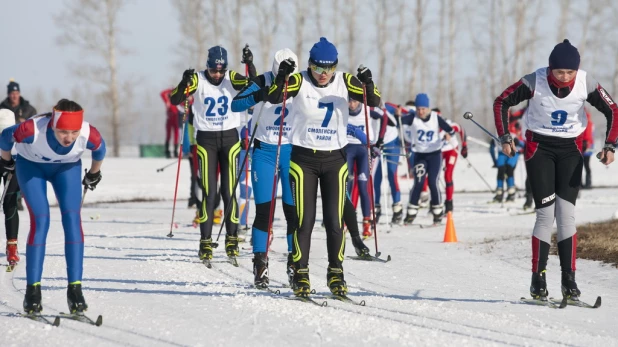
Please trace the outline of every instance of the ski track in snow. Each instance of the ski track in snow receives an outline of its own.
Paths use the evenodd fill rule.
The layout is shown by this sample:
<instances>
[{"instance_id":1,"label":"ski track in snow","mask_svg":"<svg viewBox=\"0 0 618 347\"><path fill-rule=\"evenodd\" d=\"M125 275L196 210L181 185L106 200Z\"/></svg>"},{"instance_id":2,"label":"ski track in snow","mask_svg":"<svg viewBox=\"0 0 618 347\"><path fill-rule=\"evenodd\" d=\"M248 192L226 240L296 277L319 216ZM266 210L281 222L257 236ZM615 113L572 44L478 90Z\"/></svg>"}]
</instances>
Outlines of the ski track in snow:
<instances>
[{"instance_id":1,"label":"ski track in snow","mask_svg":"<svg viewBox=\"0 0 618 347\"><path fill-rule=\"evenodd\" d=\"M449 345L456 346L618 346L618 334L614 322L618 307L618 277L614 267L594 261L578 260L578 283L583 293L582 300L592 303L598 294L603 297L603 306L596 310L573 307L557 310L521 304L517 300L527 295L530 279L530 235L535 215L511 216L508 208L520 208L524 199L502 206L488 203L492 194L456 193L454 218L459 244L442 244L444 227L425 229L397 226L378 225L379 248L384 258L390 254L394 260L388 263L366 262L346 259L344 266L350 298L367 302L365 308L328 299L328 308L287 300L292 291L287 287L285 224L283 213L278 208L275 218L275 238L269 255L271 286L282 291L280 296L253 288L252 259L247 243L242 244L238 269L227 263L223 247L216 248L212 269L207 269L197 258L199 230L183 226L191 221L195 211L186 208L186 199L178 202L176 215L180 228L174 230L175 237L168 238L172 201L101 203L95 202L134 198L167 199L173 195L174 172L155 173L155 169L166 164L167 160L146 160L106 159L103 169L104 178L97 190L89 193L82 213L85 238L84 293L89 305L88 316L104 315L103 327L96 327L64 319L58 329L19 317L26 285L25 260L25 243L29 222L27 214L21 213L19 246L23 260L12 274L4 272L5 266L0 266L0 334L3 346L66 346L67 341L79 341L79 345L102 346L185 346L237 345L268 346L328 346L332 345L417 346ZM42 283L44 315L66 312L66 270L61 220L58 208L53 208ZM583 191L577 206L577 224L610 218L618 204L616 188ZM318 214L313 234L310 267L312 287L319 302L329 293L326 283L327 260L324 230L318 226L322 217ZM560 296L560 268L557 256L550 256L547 276L550 296ZM455 176L455 187L484 184L463 163ZM422 209L417 223L430 223L431 217ZM602 177L615 175L614 168L597 170ZM186 182L181 181L179 197L187 197ZM401 183L403 202L407 201L407 181ZM345 252L347 256L355 255L350 242ZM147 172L136 176L126 167ZM485 169L488 181L495 171ZM0 253L0 264L6 265L4 253ZM374 251L374 239L365 242ZM220 227L214 225L213 239Z\"/></svg>"}]
</instances>

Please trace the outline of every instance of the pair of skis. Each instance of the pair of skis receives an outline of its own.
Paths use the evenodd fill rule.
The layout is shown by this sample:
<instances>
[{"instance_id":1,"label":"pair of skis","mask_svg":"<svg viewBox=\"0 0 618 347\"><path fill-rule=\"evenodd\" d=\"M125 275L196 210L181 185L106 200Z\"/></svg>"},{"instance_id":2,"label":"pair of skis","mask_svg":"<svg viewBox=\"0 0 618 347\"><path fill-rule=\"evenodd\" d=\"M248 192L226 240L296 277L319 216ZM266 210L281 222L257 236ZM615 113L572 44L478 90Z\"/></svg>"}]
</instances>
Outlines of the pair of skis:
<instances>
[{"instance_id":1,"label":"pair of skis","mask_svg":"<svg viewBox=\"0 0 618 347\"><path fill-rule=\"evenodd\" d=\"M555 308L562 309L568 306L575 306L585 308L591 308L595 309L600 307L602 303L601 295L596 298L596 299L594 304L590 304L579 300L580 299L575 300L565 297L563 297L561 301L553 298L537 299L523 298L525 297L519 298L522 303L534 305L545 306L551 308Z\"/></svg>"},{"instance_id":2,"label":"pair of skis","mask_svg":"<svg viewBox=\"0 0 618 347\"><path fill-rule=\"evenodd\" d=\"M82 313L69 314L61 312L57 315L53 316L46 316L39 313L20 313L19 316L38 322L56 327L59 327L61 319L68 319L92 325L97 326L101 326L103 323L103 319L102 315L99 315L96 320L94 320ZM53 319L50 318L53 317Z\"/></svg>"},{"instance_id":3,"label":"pair of skis","mask_svg":"<svg viewBox=\"0 0 618 347\"><path fill-rule=\"evenodd\" d=\"M227 262L236 267L239 267L239 264L236 256L228 256L227 258ZM208 269L212 269L212 264L211 259L203 259L202 262Z\"/></svg>"},{"instance_id":4,"label":"pair of skis","mask_svg":"<svg viewBox=\"0 0 618 347\"><path fill-rule=\"evenodd\" d=\"M288 300L299 301L312 304L321 307L327 307L328 303L326 299L330 299L355 305L360 306L365 306L366 302L363 300L359 302L354 300L345 295L332 294L327 296L320 296L316 299L309 295L294 295L287 297ZM267 286L256 286L257 289L267 291L274 295L280 295L281 291L278 289L274 289ZM316 290L312 290L310 294L316 294Z\"/></svg>"}]
</instances>

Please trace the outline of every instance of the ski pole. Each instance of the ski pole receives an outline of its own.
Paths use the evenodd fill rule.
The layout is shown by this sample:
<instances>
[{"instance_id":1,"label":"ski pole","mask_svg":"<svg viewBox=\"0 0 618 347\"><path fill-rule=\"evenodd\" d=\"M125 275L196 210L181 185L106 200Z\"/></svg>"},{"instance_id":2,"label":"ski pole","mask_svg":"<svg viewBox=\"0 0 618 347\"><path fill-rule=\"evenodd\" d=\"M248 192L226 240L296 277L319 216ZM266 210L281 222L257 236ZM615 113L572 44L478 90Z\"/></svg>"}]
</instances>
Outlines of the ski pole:
<instances>
[{"instance_id":1,"label":"ski pole","mask_svg":"<svg viewBox=\"0 0 618 347\"><path fill-rule=\"evenodd\" d=\"M496 136L491 133L484 127L478 123L473 119L473 114L470 112L465 112L463 116L463 118L464 118L471 121L492 138L500 144L501 142Z\"/></svg>"},{"instance_id":2,"label":"ski pole","mask_svg":"<svg viewBox=\"0 0 618 347\"><path fill-rule=\"evenodd\" d=\"M249 145L245 150L244 164L245 166L245 196L246 200L245 205L243 208L243 214L247 213L246 214L245 221L245 228L247 227L248 213L248 206L250 202L249 195L249 168L248 161L249 149ZM248 110L245 110L244 118L245 122L245 138L249 138L249 133ZM247 63L245 63L245 76L249 77L249 67ZM248 48L248 44L246 44L245 48Z\"/></svg>"},{"instance_id":3,"label":"ski pole","mask_svg":"<svg viewBox=\"0 0 618 347\"><path fill-rule=\"evenodd\" d=\"M388 199L386 191L386 189L382 189L382 195L384 203L385 211L385 218L386 216L385 223L389 229L386 230L390 230L391 224L389 220L388 207ZM386 159L384 153L381 153L380 160L381 167L382 171L382 182L388 182L388 174L387 170ZM387 184L387 186L390 190L390 184Z\"/></svg>"},{"instance_id":4,"label":"ski pole","mask_svg":"<svg viewBox=\"0 0 618 347\"><path fill-rule=\"evenodd\" d=\"M374 233L374 238L376 250L375 256L379 257L380 253L378 249L378 242L376 221L374 200L373 185L372 172L371 147L369 127L369 119L367 103L367 94L366 87L365 83L362 83L363 89L363 99L365 119L365 129L367 140L367 145L369 173L368 181L369 185L368 189L369 191L370 205L372 216L372 226ZM359 71L365 68L363 65L360 65L358 69Z\"/></svg>"},{"instance_id":5,"label":"ski pole","mask_svg":"<svg viewBox=\"0 0 618 347\"><path fill-rule=\"evenodd\" d=\"M277 148L276 155L274 176L271 197L269 216L268 229L267 247L266 252L266 257L268 256L268 252L270 247L270 242L272 235L272 226L274 217L275 209L276 193L277 187L281 145L285 115L286 107L286 102L288 90L288 82L289 76L286 76L286 79L283 92L283 100L281 113L281 117L279 127L279 132Z\"/></svg>"},{"instance_id":6,"label":"ski pole","mask_svg":"<svg viewBox=\"0 0 618 347\"><path fill-rule=\"evenodd\" d=\"M155 171L160 172L164 171L164 169L175 164L176 164L176 160L174 160L174 161L162 167L157 169L157 170Z\"/></svg>"},{"instance_id":7,"label":"ski pole","mask_svg":"<svg viewBox=\"0 0 618 347\"><path fill-rule=\"evenodd\" d=\"M186 95L185 104L185 112L183 116L183 123L182 132L180 138L180 142L177 165L177 172L175 186L173 202L173 206L172 215L170 226L170 230L167 237L173 237L173 231L175 211L176 204L179 179L180 167L183 151L183 145L186 123L187 115L189 111L189 86L187 86L185 90Z\"/></svg>"},{"instance_id":8,"label":"ski pole","mask_svg":"<svg viewBox=\"0 0 618 347\"><path fill-rule=\"evenodd\" d=\"M88 190L86 185L85 187L84 185L83 191L81 203L80 208L82 208L84 203L86 194ZM2 203L4 199L4 194L3 196Z\"/></svg>"},{"instance_id":9,"label":"ski pole","mask_svg":"<svg viewBox=\"0 0 618 347\"><path fill-rule=\"evenodd\" d=\"M468 158L463 158L468 162L468 166L472 168L475 172L483 181L488 188L489 190L489 192L493 192L493 190L491 186L487 181L476 168L471 162ZM454 148L458 155L460 155L460 153L458 149L456 148Z\"/></svg>"},{"instance_id":10,"label":"ski pole","mask_svg":"<svg viewBox=\"0 0 618 347\"><path fill-rule=\"evenodd\" d=\"M228 206L236 200L236 195L235 193L239 183L240 179L240 174L243 172L244 168L245 161L243 161L238 174L235 178L233 189L231 191L231 195L227 205L223 206ZM248 145L249 149L252 145L256 134L256 132L261 116L262 112L264 108L262 104L259 112L251 134L251 136ZM212 243L212 246L217 249L218 245L218 241L219 239L226 220L228 219L232 209L228 207L229 208L225 208L225 215L220 228L216 241Z\"/></svg>"},{"instance_id":11,"label":"ski pole","mask_svg":"<svg viewBox=\"0 0 618 347\"><path fill-rule=\"evenodd\" d=\"M2 193L2 195L0 199L0 205L4 203L4 200L6 196L8 189L10 183L12 179L12 173L8 173L7 177L6 178L4 189ZM82 203L83 205L83 201L82 199Z\"/></svg>"}]
</instances>

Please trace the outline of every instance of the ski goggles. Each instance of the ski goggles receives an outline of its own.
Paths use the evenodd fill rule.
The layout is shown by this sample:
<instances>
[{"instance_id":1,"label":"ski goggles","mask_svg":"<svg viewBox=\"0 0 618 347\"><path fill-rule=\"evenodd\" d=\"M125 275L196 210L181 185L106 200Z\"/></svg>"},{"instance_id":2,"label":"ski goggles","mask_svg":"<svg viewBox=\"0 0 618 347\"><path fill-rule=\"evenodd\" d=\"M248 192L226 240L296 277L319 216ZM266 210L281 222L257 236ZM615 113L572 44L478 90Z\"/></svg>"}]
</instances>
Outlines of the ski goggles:
<instances>
[{"instance_id":1,"label":"ski goggles","mask_svg":"<svg viewBox=\"0 0 618 347\"><path fill-rule=\"evenodd\" d=\"M309 66L312 71L320 75L323 74L330 74L334 73L337 67L337 64L333 65L324 67L316 65L317 64L310 63Z\"/></svg>"},{"instance_id":2,"label":"ski goggles","mask_svg":"<svg viewBox=\"0 0 618 347\"><path fill-rule=\"evenodd\" d=\"M227 71L227 69L220 69L212 68L208 68L208 71L210 75L215 75L213 74L217 73L224 75Z\"/></svg>"}]
</instances>

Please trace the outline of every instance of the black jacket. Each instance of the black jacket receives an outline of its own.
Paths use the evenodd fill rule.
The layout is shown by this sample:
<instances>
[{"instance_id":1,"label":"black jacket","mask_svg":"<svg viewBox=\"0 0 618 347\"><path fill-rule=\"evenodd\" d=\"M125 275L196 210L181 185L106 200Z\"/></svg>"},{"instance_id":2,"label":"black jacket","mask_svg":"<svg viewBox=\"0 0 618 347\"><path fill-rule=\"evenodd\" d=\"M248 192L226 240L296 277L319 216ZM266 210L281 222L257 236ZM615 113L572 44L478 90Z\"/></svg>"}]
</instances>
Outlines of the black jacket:
<instances>
[{"instance_id":1,"label":"black jacket","mask_svg":"<svg viewBox=\"0 0 618 347\"><path fill-rule=\"evenodd\" d=\"M15 108L11 107L9 99L7 97L0 105L0 109L8 109L14 112L16 124L33 116L37 114L36 108L32 107L29 102L22 97L20 97L20 102Z\"/></svg>"}]
</instances>

